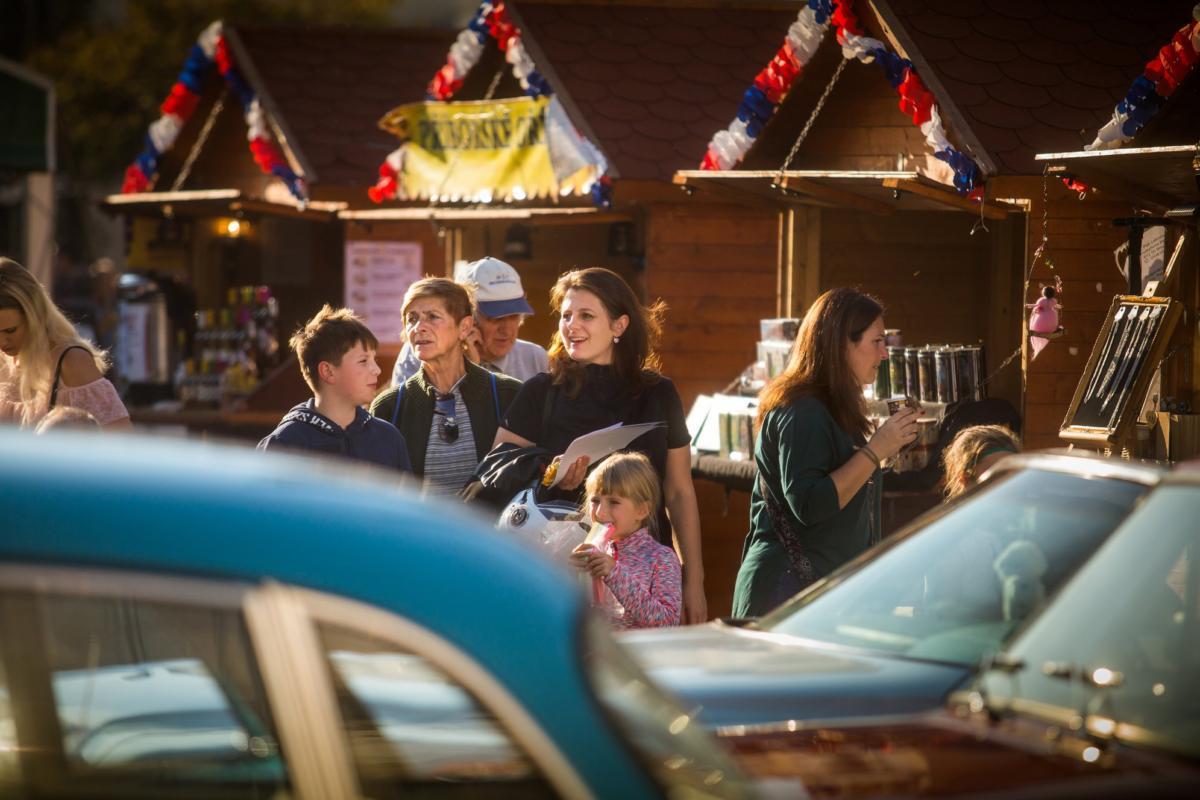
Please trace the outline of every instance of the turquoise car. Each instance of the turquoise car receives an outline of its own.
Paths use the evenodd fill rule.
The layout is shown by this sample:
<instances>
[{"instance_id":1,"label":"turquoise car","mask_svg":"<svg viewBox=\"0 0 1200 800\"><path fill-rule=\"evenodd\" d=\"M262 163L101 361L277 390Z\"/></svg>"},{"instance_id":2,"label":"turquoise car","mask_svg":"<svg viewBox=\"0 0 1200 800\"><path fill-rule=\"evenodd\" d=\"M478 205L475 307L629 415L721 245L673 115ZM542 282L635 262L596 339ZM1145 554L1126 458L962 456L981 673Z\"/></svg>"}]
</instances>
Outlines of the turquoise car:
<instances>
[{"instance_id":1,"label":"turquoise car","mask_svg":"<svg viewBox=\"0 0 1200 800\"><path fill-rule=\"evenodd\" d=\"M722 750L623 654L569 577L539 556L458 509L426 501L387 477L345 465L194 443L78 433L39 437L0 430L0 797L301 797L741 797L747 791Z\"/></svg>"}]
</instances>

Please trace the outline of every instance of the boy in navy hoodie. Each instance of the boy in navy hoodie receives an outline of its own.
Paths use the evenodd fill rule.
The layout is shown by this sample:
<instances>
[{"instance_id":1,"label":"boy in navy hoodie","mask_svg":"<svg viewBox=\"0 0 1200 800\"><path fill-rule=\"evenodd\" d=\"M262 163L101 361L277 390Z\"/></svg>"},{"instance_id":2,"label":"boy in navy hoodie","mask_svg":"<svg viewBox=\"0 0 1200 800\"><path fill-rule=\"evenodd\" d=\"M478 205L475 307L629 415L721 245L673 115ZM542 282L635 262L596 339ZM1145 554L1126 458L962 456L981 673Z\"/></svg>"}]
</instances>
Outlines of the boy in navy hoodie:
<instances>
[{"instance_id":1,"label":"boy in navy hoodie","mask_svg":"<svg viewBox=\"0 0 1200 800\"><path fill-rule=\"evenodd\" d=\"M258 450L292 449L336 455L406 472L412 472L403 436L392 424L369 414L363 407L375 399L381 370L376 362L377 339L350 309L336 309L326 304L319 313L293 335L289 343L297 356L303 377L314 393L313 398L296 406L284 416L274 432L260 441Z\"/></svg>"}]
</instances>

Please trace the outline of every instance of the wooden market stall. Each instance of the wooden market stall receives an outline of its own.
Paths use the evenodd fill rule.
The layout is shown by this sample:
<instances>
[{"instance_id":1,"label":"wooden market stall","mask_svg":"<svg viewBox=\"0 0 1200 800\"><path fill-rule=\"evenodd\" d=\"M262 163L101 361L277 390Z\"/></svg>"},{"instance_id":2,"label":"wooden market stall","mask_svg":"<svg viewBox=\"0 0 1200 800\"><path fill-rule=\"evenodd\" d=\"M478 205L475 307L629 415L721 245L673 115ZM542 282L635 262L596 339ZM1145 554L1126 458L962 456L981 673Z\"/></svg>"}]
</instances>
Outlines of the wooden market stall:
<instances>
[{"instance_id":1,"label":"wooden market stall","mask_svg":"<svg viewBox=\"0 0 1200 800\"><path fill-rule=\"evenodd\" d=\"M1109 220L1113 233L1127 241L1117 251L1125 270L1123 290L1113 296L1061 422L1059 436L1070 444L1135 457L1182 461L1200 456L1200 424L1195 325L1188 324L1200 309L1200 248L1196 248L1200 213L1200 87L1197 66L1200 43L1200 18L1176 17L1177 28L1150 57L1126 99L1085 149L1039 154L1048 172L1073 183L1082 198L1107 195L1125 202L1124 213Z\"/></svg>"},{"instance_id":2,"label":"wooden market stall","mask_svg":"<svg viewBox=\"0 0 1200 800\"><path fill-rule=\"evenodd\" d=\"M126 271L148 275L158 286L170 286L187 301L173 304L168 341L175 399L131 409L135 424L174 427L197 433L256 438L273 428L285 410L308 394L294 360L285 355L287 335L325 303L343 303L345 238L338 211L366 202L362 187L370 181L390 139L373 124L394 92L419 92L453 38L446 32L371 31L342 28L221 26L217 24L201 34L147 139L147 148L126 174L124 192L108 196L105 206L127 220ZM255 338L263 334L268 309L275 353L259 360L258 382L229 389L230 342L247 340L245 320L256 320ZM446 256L435 230L426 224L407 233L424 261L442 267ZM153 329L125 335L137 341L163 333ZM129 370L140 369L136 352Z\"/></svg>"},{"instance_id":3,"label":"wooden market stall","mask_svg":"<svg viewBox=\"0 0 1200 800\"><path fill-rule=\"evenodd\" d=\"M852 4L865 34L910 63L937 106L950 148L968 157L980 171L983 204L954 190L946 162L934 155L912 118L913 104L900 100L886 76L904 84L895 67L846 63L830 32L738 164L707 163L675 175L690 200L719 198L772 217L742 239L759 253L758 265L729 285L758 280L755 302L745 304L747 317L799 316L820 291L839 285L859 285L879 295L888 308L887 325L901 329L907 342L980 341L988 351L989 395L1009 401L1019 412L1025 444L1033 448L1061 446L1057 433L1111 299L1124 282L1110 266L1112 251L1126 235L1111 228L1112 219L1133 213L1127 198L1093 193L1085 202L1034 159L1038 151L1079 149L1081 130L1098 128L1104 117L1090 102L1105 106L1127 88L1138 52L1152 52L1178 25L1184 1L1135 8L1116 2L1009 3L877 0ZM1057 275L1064 280L1062 332L1033 360L1026 331L1028 309ZM732 495L729 529L706 529L706 547L735 560L744 533L745 495ZM725 345L752 359L756 331L744 325L724 337ZM724 127L755 75L749 72L729 98ZM721 377L708 375L702 391L720 391ZM758 74L768 88L779 62ZM776 256L768 272L762 265L772 247ZM695 211L682 205L679 217Z\"/></svg>"}]
</instances>

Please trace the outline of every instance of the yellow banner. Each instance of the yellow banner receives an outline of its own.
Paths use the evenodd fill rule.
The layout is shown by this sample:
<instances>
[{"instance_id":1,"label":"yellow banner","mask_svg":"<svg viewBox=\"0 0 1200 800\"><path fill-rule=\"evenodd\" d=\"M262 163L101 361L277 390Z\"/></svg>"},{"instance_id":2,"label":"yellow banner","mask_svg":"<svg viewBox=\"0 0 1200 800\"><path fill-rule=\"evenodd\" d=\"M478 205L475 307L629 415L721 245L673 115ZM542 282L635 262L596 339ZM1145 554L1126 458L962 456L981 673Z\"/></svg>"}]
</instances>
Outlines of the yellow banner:
<instances>
[{"instance_id":1,"label":"yellow banner","mask_svg":"<svg viewBox=\"0 0 1200 800\"><path fill-rule=\"evenodd\" d=\"M378 125L407 142L399 183L399 196L410 199L437 199L442 202L469 202L518 201L558 196L559 189L547 144L546 117L547 97L492 101L408 103L389 112Z\"/></svg>"}]
</instances>

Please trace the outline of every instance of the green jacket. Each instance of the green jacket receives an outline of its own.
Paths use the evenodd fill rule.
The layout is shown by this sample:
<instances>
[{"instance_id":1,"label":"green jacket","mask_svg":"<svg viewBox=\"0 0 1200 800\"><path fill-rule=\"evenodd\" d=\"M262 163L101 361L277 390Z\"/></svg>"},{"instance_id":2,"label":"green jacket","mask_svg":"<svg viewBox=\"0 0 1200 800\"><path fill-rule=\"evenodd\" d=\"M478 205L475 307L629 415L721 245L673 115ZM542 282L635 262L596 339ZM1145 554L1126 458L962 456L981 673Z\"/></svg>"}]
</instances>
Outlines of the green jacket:
<instances>
[{"instance_id":1,"label":"green jacket","mask_svg":"<svg viewBox=\"0 0 1200 800\"><path fill-rule=\"evenodd\" d=\"M877 470L872 479L841 509L831 473L849 461L859 443L839 427L823 403L814 397L806 397L789 406L772 409L765 418L756 443L756 463L760 477L780 501L818 577L823 577L879 541L881 505L881 473ZM785 550L779 540L758 483L752 489L750 525L735 586L733 616L758 616L771 610L779 585L790 565Z\"/></svg>"},{"instance_id":2,"label":"green jacket","mask_svg":"<svg viewBox=\"0 0 1200 800\"><path fill-rule=\"evenodd\" d=\"M508 376L490 372L466 360L466 376L460 386L475 441L477 460L481 460L491 450L495 435L509 406L521 387L521 382ZM400 412L396 417L396 423L406 442L413 473L417 476L423 476L431 426L435 408L432 385L425 380L423 370L419 370L404 383ZM376 398L371 405L370 412L375 416L391 422L400 387L394 387ZM492 390L492 375L496 382L496 397ZM496 408L498 398L499 415Z\"/></svg>"}]
</instances>

